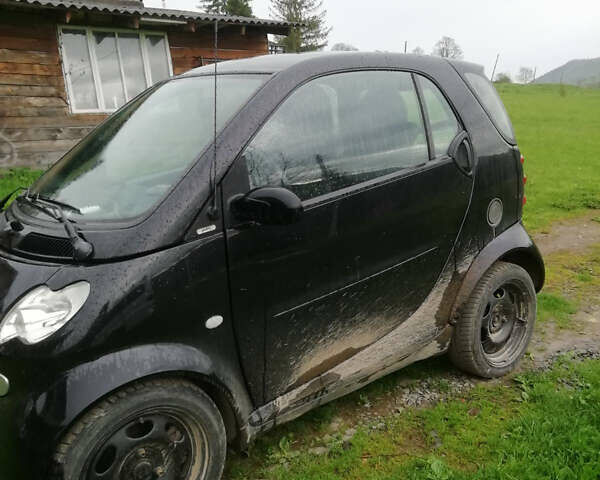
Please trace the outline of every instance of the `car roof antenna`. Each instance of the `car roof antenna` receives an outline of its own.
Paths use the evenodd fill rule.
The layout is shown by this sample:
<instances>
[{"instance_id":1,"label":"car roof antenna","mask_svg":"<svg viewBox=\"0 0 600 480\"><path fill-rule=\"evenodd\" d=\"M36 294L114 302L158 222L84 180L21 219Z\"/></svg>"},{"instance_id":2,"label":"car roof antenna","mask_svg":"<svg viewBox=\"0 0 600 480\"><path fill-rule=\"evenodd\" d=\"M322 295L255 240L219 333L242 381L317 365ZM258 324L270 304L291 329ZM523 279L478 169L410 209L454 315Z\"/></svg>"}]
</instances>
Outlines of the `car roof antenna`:
<instances>
[{"instance_id":1,"label":"car roof antenna","mask_svg":"<svg viewBox=\"0 0 600 480\"><path fill-rule=\"evenodd\" d=\"M218 20L215 20L214 25L214 100L213 123L213 153L210 172L210 185L212 192L212 203L208 210L208 215L211 220L216 220L219 216L217 197L217 101L218 55Z\"/></svg>"}]
</instances>

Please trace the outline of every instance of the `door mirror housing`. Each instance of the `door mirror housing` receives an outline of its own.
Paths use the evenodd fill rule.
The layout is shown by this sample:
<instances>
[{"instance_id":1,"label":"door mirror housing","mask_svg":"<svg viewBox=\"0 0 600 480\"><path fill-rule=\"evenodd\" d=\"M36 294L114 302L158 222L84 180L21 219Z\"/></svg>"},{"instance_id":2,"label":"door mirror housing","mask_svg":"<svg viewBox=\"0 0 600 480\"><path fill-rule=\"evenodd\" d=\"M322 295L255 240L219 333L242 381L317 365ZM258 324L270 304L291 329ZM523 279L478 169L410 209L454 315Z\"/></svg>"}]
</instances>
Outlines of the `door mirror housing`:
<instances>
[{"instance_id":1,"label":"door mirror housing","mask_svg":"<svg viewBox=\"0 0 600 480\"><path fill-rule=\"evenodd\" d=\"M252 221L266 225L285 225L296 223L300 218L303 212L303 206L299 197L291 191L281 187L260 187L249 192L245 195L239 195L233 198L230 204L232 214L236 219L246 221Z\"/></svg>"},{"instance_id":2,"label":"door mirror housing","mask_svg":"<svg viewBox=\"0 0 600 480\"><path fill-rule=\"evenodd\" d=\"M471 175L473 167L473 154L467 131L462 131L454 138L449 147L448 154L454 161L457 167L464 173L468 175Z\"/></svg>"}]
</instances>

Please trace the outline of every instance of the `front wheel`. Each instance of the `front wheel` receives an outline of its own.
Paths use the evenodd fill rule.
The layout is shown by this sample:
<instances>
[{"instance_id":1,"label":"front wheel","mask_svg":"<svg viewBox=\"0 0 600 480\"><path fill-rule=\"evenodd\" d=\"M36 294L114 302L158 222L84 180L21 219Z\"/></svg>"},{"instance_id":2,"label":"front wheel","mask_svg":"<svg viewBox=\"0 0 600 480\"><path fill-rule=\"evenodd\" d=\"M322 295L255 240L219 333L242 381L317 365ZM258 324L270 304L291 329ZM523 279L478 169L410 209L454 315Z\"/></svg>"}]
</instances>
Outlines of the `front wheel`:
<instances>
[{"instance_id":1,"label":"front wheel","mask_svg":"<svg viewBox=\"0 0 600 480\"><path fill-rule=\"evenodd\" d=\"M456 366L465 371L486 378L492 378L502 376L513 370L526 351L533 332L536 316L536 292L529 274L521 267L511 263L497 262L484 274L464 306L461 316L456 325L449 351L450 358Z\"/></svg>"},{"instance_id":2,"label":"front wheel","mask_svg":"<svg viewBox=\"0 0 600 480\"><path fill-rule=\"evenodd\" d=\"M58 447L54 457L55 471L54 480L211 480L221 478L226 456L226 434L220 412L210 398L196 386L186 381L164 379L136 383L114 394L89 411L74 425Z\"/></svg>"}]
</instances>

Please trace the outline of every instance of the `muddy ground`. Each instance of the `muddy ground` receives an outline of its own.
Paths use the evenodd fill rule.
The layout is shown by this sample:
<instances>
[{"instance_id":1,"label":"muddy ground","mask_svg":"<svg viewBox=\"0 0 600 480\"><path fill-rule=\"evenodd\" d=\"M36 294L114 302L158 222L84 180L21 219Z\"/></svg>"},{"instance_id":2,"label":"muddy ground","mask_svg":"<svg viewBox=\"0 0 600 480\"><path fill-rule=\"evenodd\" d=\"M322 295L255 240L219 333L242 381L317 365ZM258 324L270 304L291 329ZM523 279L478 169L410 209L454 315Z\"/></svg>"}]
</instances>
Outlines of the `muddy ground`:
<instances>
[{"instance_id":1,"label":"muddy ground","mask_svg":"<svg viewBox=\"0 0 600 480\"><path fill-rule=\"evenodd\" d=\"M600 351L600 305L595 298L590 298L574 316L574 329L560 329L552 324L545 325L543 329L538 329L529 349L533 356L533 361L536 366L540 366L550 358L564 352L573 351ZM553 225L550 231L535 235L535 241L544 256L563 251L571 253L584 253L593 246L600 244L600 212L595 211L579 219L562 221Z\"/></svg>"}]
</instances>

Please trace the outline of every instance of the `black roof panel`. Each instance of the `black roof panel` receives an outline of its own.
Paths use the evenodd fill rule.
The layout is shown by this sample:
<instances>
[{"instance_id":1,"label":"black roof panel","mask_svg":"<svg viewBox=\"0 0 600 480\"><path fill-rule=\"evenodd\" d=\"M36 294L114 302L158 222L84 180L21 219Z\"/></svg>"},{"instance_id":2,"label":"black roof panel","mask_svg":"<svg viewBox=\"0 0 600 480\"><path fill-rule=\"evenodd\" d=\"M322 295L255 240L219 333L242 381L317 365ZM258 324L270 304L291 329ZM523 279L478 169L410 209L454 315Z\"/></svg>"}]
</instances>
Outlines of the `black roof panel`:
<instances>
[{"instance_id":1,"label":"black roof panel","mask_svg":"<svg viewBox=\"0 0 600 480\"><path fill-rule=\"evenodd\" d=\"M308 69L315 64L328 64L331 70L338 68L347 68L354 63L356 67L363 67L367 64L371 67L387 68L392 65L397 66L405 65L408 69L418 64L425 65L447 63L446 59L430 56L419 56L411 54L406 54L370 52L310 52L312 53L267 55L237 60L232 60L220 63L218 67L219 73L276 73L304 63ZM214 73L214 65L208 65L193 69L182 75L198 75Z\"/></svg>"}]
</instances>

